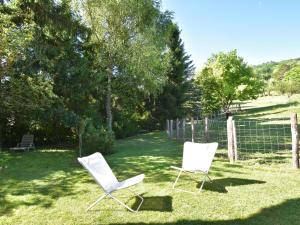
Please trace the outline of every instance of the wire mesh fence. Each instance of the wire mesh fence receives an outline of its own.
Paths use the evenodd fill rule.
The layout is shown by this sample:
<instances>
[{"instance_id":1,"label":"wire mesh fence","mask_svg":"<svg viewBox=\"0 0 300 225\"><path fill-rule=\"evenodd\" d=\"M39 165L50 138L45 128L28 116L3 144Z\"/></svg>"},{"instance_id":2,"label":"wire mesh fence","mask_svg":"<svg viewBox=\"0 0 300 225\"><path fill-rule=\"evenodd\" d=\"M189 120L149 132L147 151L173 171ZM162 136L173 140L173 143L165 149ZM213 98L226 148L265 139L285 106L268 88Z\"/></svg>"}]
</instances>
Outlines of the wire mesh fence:
<instances>
[{"instance_id":1,"label":"wire mesh fence","mask_svg":"<svg viewBox=\"0 0 300 225\"><path fill-rule=\"evenodd\" d=\"M274 154L288 154L291 152L292 144L291 126L289 122L289 118L281 118L281 119L249 120L235 120L237 148L239 159L247 159L257 157L258 154L261 157L268 156L269 153ZM195 120L194 125L194 132L192 132L192 121L178 120L178 125L176 121L172 124L172 131L169 131L171 137L180 141L192 141L192 139L196 142L219 142L219 148L227 149L227 143L228 139L227 134L227 122L224 117L218 118L208 119L206 123L204 119L200 120Z\"/></svg>"}]
</instances>

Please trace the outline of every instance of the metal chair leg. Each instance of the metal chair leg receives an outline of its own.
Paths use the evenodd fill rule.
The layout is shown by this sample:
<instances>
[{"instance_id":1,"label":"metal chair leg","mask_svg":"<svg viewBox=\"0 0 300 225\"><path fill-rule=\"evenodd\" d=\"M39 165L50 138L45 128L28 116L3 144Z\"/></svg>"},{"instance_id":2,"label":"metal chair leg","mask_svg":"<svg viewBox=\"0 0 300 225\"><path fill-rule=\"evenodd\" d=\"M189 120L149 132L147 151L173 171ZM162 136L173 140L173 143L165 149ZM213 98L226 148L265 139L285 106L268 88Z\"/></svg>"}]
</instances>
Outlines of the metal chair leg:
<instances>
[{"instance_id":1,"label":"metal chair leg","mask_svg":"<svg viewBox=\"0 0 300 225\"><path fill-rule=\"evenodd\" d=\"M139 197L141 201L138 207L135 211L136 212L138 212L144 200L142 196L134 192L133 190L129 189L129 191L133 193L135 196Z\"/></svg>"},{"instance_id":2,"label":"metal chair leg","mask_svg":"<svg viewBox=\"0 0 300 225\"><path fill-rule=\"evenodd\" d=\"M110 194L108 194L110 197L116 201L121 205L126 208L130 211L135 213L138 212L138 211L140 208L144 200L140 195L136 194L135 195L139 197L141 200L141 202L137 209L138 210L134 210L132 209L124 203L114 196Z\"/></svg>"},{"instance_id":3,"label":"metal chair leg","mask_svg":"<svg viewBox=\"0 0 300 225\"><path fill-rule=\"evenodd\" d=\"M199 189L199 192L202 191L203 186L206 180L204 179L206 178L204 178L201 185Z\"/></svg>"},{"instance_id":4,"label":"metal chair leg","mask_svg":"<svg viewBox=\"0 0 300 225\"><path fill-rule=\"evenodd\" d=\"M207 173L206 176L209 180L209 182L212 182L212 180L208 175Z\"/></svg>"},{"instance_id":5,"label":"metal chair leg","mask_svg":"<svg viewBox=\"0 0 300 225\"><path fill-rule=\"evenodd\" d=\"M205 175L201 185L199 189L199 191L202 191L202 189L204 185L205 181L206 183L206 178L208 178L209 182L212 182L211 178L207 175L209 174L203 174Z\"/></svg>"},{"instance_id":6,"label":"metal chair leg","mask_svg":"<svg viewBox=\"0 0 300 225\"><path fill-rule=\"evenodd\" d=\"M104 194L93 203L86 209L86 212L96 205L98 203L108 195L106 192L105 194Z\"/></svg>"},{"instance_id":7,"label":"metal chair leg","mask_svg":"<svg viewBox=\"0 0 300 225\"><path fill-rule=\"evenodd\" d=\"M183 171L180 171L174 183L172 188L174 189L177 182L182 172Z\"/></svg>"}]
</instances>

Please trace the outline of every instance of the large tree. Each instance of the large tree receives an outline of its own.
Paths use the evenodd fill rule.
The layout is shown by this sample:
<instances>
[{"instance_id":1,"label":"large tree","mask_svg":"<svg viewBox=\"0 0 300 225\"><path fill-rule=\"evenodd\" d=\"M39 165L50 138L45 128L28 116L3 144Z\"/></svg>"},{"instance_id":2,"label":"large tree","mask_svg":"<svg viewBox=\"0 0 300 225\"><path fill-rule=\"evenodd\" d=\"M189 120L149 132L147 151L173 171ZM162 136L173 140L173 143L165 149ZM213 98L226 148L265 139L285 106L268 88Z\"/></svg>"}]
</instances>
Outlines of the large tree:
<instances>
[{"instance_id":1,"label":"large tree","mask_svg":"<svg viewBox=\"0 0 300 225\"><path fill-rule=\"evenodd\" d=\"M15 138L12 127L16 131L21 132L25 132L30 124L30 120L35 111L41 108L49 105L49 101L53 95L52 88L52 84L51 80L47 79L42 71L38 70L36 66L37 60L32 58L34 50L36 34L38 33L34 15L27 7L28 1L15 1L0 5L0 57L0 133L12 139Z\"/></svg>"},{"instance_id":2,"label":"large tree","mask_svg":"<svg viewBox=\"0 0 300 225\"><path fill-rule=\"evenodd\" d=\"M106 98L105 104L107 121L107 127L108 131L112 131L113 127L113 118L112 111L113 103L122 97L122 92L130 95L125 97L135 97L137 93L142 93L145 95L158 92L165 81L165 72L168 65L166 54L164 54L166 45L164 37L166 34L166 29L164 22L166 16L160 12L158 1L147 0L143 1L135 0L124 0L120 1L114 0L105 0L101 1L95 0L85 0L82 7L87 24L91 27L92 35L92 42L99 47L98 56L95 60L99 62L97 70L99 74L104 74L106 78L105 92ZM120 89L112 89L117 86Z\"/></svg>"},{"instance_id":3,"label":"large tree","mask_svg":"<svg viewBox=\"0 0 300 225\"><path fill-rule=\"evenodd\" d=\"M243 58L237 55L237 51L235 50L226 53L222 52L214 55L210 58L208 60L204 68L200 72L197 77L196 82L199 86L201 90L201 104L204 114L209 114L217 110L222 109L226 112L230 112L230 107L234 100L241 100L254 99L258 97L259 93L261 93L263 84L261 80L259 80L253 72L251 67L244 62Z\"/></svg>"},{"instance_id":4,"label":"large tree","mask_svg":"<svg viewBox=\"0 0 300 225\"><path fill-rule=\"evenodd\" d=\"M163 126L165 119L180 118L186 114L188 110L185 103L188 101L191 96L188 93L191 88L191 79L194 73L194 66L190 56L186 53L182 39L180 37L180 30L177 24L172 23L171 26L169 41L168 48L169 46L170 62L170 66L169 70L167 74L167 82L163 89L162 93L152 100L152 104L150 104L150 108L152 108L153 119L156 120L155 122Z\"/></svg>"},{"instance_id":5,"label":"large tree","mask_svg":"<svg viewBox=\"0 0 300 225\"><path fill-rule=\"evenodd\" d=\"M300 66L294 66L293 68L286 72L284 78L280 81L282 82L284 87L285 87L285 92L287 92L289 96L290 96L296 93L299 93L300 85Z\"/></svg>"},{"instance_id":6,"label":"large tree","mask_svg":"<svg viewBox=\"0 0 300 225\"><path fill-rule=\"evenodd\" d=\"M89 37L88 29L81 24L77 15L72 11L69 0L63 0L59 2L52 0L16 0L4 5L1 9L0 26L3 30L0 34L2 40L0 44L1 62L0 74L1 78L0 103L2 128L9 121L14 120L9 123L13 130L20 130L19 132L28 132L31 126L37 127L40 131L44 129L47 133L47 140L56 135L59 139L66 127L79 127L86 115L92 99L91 97L97 83L86 53L89 49L83 47ZM24 129L19 128L26 121ZM52 122L54 126L51 132L51 123Z\"/></svg>"}]
</instances>

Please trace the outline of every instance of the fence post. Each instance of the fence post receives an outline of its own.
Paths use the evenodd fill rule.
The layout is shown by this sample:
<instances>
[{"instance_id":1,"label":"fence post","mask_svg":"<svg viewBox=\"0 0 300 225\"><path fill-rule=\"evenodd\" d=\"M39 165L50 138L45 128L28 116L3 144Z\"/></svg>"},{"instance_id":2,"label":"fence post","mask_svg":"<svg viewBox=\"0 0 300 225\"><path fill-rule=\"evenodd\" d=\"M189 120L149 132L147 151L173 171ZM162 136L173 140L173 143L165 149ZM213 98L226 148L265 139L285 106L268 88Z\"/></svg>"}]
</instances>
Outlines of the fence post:
<instances>
[{"instance_id":1,"label":"fence post","mask_svg":"<svg viewBox=\"0 0 300 225\"><path fill-rule=\"evenodd\" d=\"M229 116L227 120L227 131L228 147L228 157L230 161L230 163L234 163L234 148L233 133L233 129L232 116Z\"/></svg>"},{"instance_id":2,"label":"fence post","mask_svg":"<svg viewBox=\"0 0 300 225\"><path fill-rule=\"evenodd\" d=\"M292 166L293 168L298 169L299 167L299 148L298 150L299 144L299 138L297 124L297 115L296 113L292 113L291 118L291 124L292 142Z\"/></svg>"},{"instance_id":3,"label":"fence post","mask_svg":"<svg viewBox=\"0 0 300 225\"><path fill-rule=\"evenodd\" d=\"M208 131L209 128L208 123L209 121L207 116L206 115L204 122L205 120L205 127L204 125L205 131L204 129L205 138L205 142L208 142L209 140L209 129Z\"/></svg>"},{"instance_id":4,"label":"fence post","mask_svg":"<svg viewBox=\"0 0 300 225\"><path fill-rule=\"evenodd\" d=\"M176 122L176 138L178 141L179 137L179 120L177 117Z\"/></svg>"},{"instance_id":5,"label":"fence post","mask_svg":"<svg viewBox=\"0 0 300 225\"><path fill-rule=\"evenodd\" d=\"M173 120L170 120L170 138L173 139Z\"/></svg>"},{"instance_id":6,"label":"fence post","mask_svg":"<svg viewBox=\"0 0 300 225\"><path fill-rule=\"evenodd\" d=\"M194 119L195 118L191 117L191 128L192 138L192 142L194 142Z\"/></svg>"},{"instance_id":7,"label":"fence post","mask_svg":"<svg viewBox=\"0 0 300 225\"><path fill-rule=\"evenodd\" d=\"M183 118L183 125L182 123L183 131L183 141L185 141L185 130L186 124L186 120L187 119Z\"/></svg>"},{"instance_id":8,"label":"fence post","mask_svg":"<svg viewBox=\"0 0 300 225\"><path fill-rule=\"evenodd\" d=\"M234 157L235 163L238 159L238 155L237 146L237 138L236 129L236 125L235 120L232 120L233 134L234 150Z\"/></svg>"}]
</instances>

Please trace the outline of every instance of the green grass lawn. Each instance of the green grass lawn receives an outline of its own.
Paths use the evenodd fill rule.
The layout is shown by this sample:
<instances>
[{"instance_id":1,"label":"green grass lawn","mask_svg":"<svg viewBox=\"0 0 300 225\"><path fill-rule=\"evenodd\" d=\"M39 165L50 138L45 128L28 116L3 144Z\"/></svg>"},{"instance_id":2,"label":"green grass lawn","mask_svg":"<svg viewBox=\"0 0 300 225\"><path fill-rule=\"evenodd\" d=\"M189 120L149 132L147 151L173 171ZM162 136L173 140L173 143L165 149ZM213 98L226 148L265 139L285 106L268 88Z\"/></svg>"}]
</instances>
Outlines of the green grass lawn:
<instances>
[{"instance_id":1,"label":"green grass lawn","mask_svg":"<svg viewBox=\"0 0 300 225\"><path fill-rule=\"evenodd\" d=\"M300 113L300 94L296 94L290 97L286 96L266 96L256 99L258 100L241 102L241 106L243 111L235 116L237 119L250 120L263 120L267 119L267 120L271 119L273 122L277 120L277 123L290 123L289 119L291 114L291 112Z\"/></svg>"},{"instance_id":2,"label":"green grass lawn","mask_svg":"<svg viewBox=\"0 0 300 225\"><path fill-rule=\"evenodd\" d=\"M215 182L206 184L203 191L195 195L170 189L178 173L168 168L172 165L180 165L182 153L182 143L168 140L164 133L157 132L142 135L118 141L115 146L116 153L105 157L118 178L122 180L141 173L145 173L146 177L143 184L136 186L135 190L143 195L145 200L140 212L136 213L131 213L111 200L107 199L88 212L85 212L86 207L99 196L102 195L102 191L83 168L76 162L74 152L65 150L41 150L28 153L12 153L4 152L0 153L0 224L58 224L146 224L171 225L188 224L237 225L241 224L254 225L293 225L300 224L300 172L292 169L289 162L279 163L261 163L253 161L242 161L234 165L229 164L223 150L219 149L211 170L211 176ZM188 176L182 176L178 187L193 191L200 185L195 175L191 181ZM128 191L124 190L115 194L130 206L135 207L139 201L132 196Z\"/></svg>"},{"instance_id":3,"label":"green grass lawn","mask_svg":"<svg viewBox=\"0 0 300 225\"><path fill-rule=\"evenodd\" d=\"M256 99L258 100L241 102L242 111L237 112L233 112L233 117L236 125L237 141L237 145L241 159L248 158L259 158L263 160L267 158L268 160L273 159L280 161L284 160L286 154L289 154L291 150L291 130L290 117L292 112L300 113L300 94L291 97L283 96L266 96ZM227 122L224 114L209 119L209 129L208 141L217 141L221 147L227 147ZM196 142L204 142L206 138L204 131L204 119L195 124L195 138ZM189 123L186 127L185 137L191 140L191 127ZM269 157L262 156L254 153L261 153L265 154L270 153L278 153L276 157L272 155ZM182 140L182 130L179 136ZM174 129L174 134L177 132Z\"/></svg>"}]
</instances>

